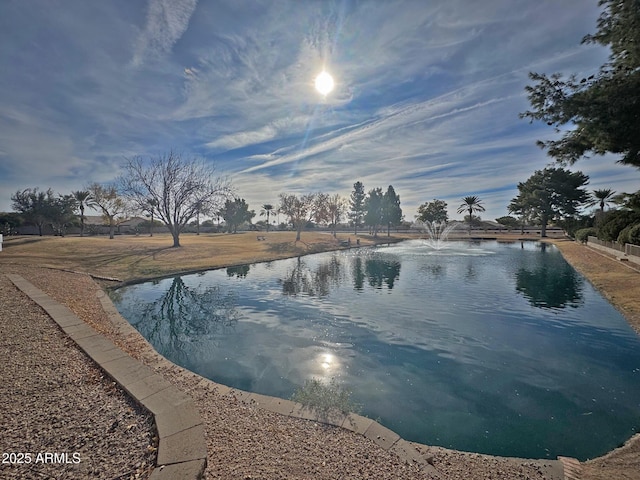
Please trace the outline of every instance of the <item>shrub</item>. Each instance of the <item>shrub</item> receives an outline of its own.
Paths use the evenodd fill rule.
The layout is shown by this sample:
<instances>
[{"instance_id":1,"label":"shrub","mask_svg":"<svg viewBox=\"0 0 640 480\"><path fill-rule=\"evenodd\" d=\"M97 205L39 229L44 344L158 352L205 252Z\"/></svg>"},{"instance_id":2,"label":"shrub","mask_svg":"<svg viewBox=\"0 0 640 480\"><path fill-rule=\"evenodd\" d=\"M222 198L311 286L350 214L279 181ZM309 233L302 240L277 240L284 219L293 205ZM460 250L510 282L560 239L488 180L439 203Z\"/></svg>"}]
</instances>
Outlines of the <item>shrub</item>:
<instances>
[{"instance_id":1,"label":"shrub","mask_svg":"<svg viewBox=\"0 0 640 480\"><path fill-rule=\"evenodd\" d=\"M572 217L561 220L557 222L559 226L565 230L566 234L574 238L578 230L588 228L594 226L594 218L590 216L581 216L577 218Z\"/></svg>"},{"instance_id":2,"label":"shrub","mask_svg":"<svg viewBox=\"0 0 640 480\"><path fill-rule=\"evenodd\" d=\"M617 241L620 234L627 226L640 222L640 213L630 211L619 210L611 212L608 211L598 229L598 238L609 241Z\"/></svg>"},{"instance_id":3,"label":"shrub","mask_svg":"<svg viewBox=\"0 0 640 480\"><path fill-rule=\"evenodd\" d=\"M594 227L590 227L588 228L584 228L580 229L575 232L575 240L580 242L582 243L586 243L588 238L588 236L596 236L597 232L595 228Z\"/></svg>"},{"instance_id":4,"label":"shrub","mask_svg":"<svg viewBox=\"0 0 640 480\"><path fill-rule=\"evenodd\" d=\"M629 232L629 243L633 244L634 245L640 245L640 223L637 224L633 226L632 226Z\"/></svg>"},{"instance_id":5,"label":"shrub","mask_svg":"<svg viewBox=\"0 0 640 480\"><path fill-rule=\"evenodd\" d=\"M631 242L629 240L629 235L631 228L632 230L633 225L629 225L620 231L620 232L616 240L620 245L624 245Z\"/></svg>"}]
</instances>

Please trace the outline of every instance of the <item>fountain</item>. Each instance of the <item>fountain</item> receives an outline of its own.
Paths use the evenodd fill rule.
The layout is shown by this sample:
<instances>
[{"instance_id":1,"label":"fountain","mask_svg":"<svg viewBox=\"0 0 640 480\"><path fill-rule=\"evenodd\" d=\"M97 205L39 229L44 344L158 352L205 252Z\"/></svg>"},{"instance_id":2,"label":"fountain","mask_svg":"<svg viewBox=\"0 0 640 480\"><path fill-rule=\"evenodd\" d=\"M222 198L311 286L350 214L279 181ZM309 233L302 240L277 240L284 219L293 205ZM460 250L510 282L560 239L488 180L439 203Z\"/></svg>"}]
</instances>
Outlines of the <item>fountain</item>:
<instances>
[{"instance_id":1,"label":"fountain","mask_svg":"<svg viewBox=\"0 0 640 480\"><path fill-rule=\"evenodd\" d=\"M416 223L417 227L426 233L428 237L425 241L427 245L435 250L439 250L443 248L450 232L457 227L457 223L437 222L439 221L426 222L417 220Z\"/></svg>"}]
</instances>

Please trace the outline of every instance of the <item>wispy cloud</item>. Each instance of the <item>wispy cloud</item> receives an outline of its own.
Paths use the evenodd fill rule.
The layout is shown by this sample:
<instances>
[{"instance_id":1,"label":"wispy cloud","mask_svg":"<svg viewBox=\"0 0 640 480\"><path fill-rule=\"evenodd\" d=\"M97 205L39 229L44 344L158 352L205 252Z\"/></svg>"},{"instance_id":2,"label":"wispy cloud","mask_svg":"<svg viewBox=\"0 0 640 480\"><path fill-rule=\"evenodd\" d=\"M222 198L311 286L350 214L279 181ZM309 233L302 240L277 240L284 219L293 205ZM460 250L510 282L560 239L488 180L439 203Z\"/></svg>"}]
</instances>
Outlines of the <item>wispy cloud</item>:
<instances>
[{"instance_id":1,"label":"wispy cloud","mask_svg":"<svg viewBox=\"0 0 640 480\"><path fill-rule=\"evenodd\" d=\"M0 100L0 210L9 209L9 197L16 189L39 185L64 192L82 187L88 181L107 181L118 174L123 157L157 155L171 149L215 161L220 171L231 176L238 192L252 207L277 201L277 193L323 191L348 195L355 181L362 180L367 188L394 184L409 220L420 203L439 197L449 202L452 215L461 196L481 192L490 219L503 214L517 184L550 161L534 142L554 135L545 125L531 124L517 118L528 106L524 91L528 71L592 73L606 58L606 50L580 44L581 37L594 30L599 10L597 0L533 1L524 0L355 2L315 1L257 2L176 0L92 4L79 0L69 0L68 8L58 9L43 1L39 8L26 8L23 2L0 2ZM583 160L574 166L592 175L592 185L629 191L637 188L638 177L633 170L615 165L613 159ZM314 91L313 79L324 67L335 77L336 89L325 98Z\"/></svg>"},{"instance_id":2,"label":"wispy cloud","mask_svg":"<svg viewBox=\"0 0 640 480\"><path fill-rule=\"evenodd\" d=\"M148 58L155 58L162 54L170 52L172 47L182 36L188 27L190 19L197 5L197 0L149 0L146 24L138 39L132 63L137 66L142 64Z\"/></svg>"}]
</instances>

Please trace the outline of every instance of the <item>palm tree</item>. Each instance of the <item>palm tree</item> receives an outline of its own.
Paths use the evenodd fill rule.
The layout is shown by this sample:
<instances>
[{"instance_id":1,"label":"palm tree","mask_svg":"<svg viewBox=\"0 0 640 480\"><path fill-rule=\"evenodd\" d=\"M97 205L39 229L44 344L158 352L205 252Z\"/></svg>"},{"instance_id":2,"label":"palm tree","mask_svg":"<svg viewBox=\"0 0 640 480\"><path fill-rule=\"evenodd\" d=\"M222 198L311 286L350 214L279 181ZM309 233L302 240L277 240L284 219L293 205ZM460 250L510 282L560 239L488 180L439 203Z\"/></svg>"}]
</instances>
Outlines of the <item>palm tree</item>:
<instances>
[{"instance_id":1,"label":"palm tree","mask_svg":"<svg viewBox=\"0 0 640 480\"><path fill-rule=\"evenodd\" d=\"M486 211L480 199L476 196L468 196L463 198L463 203L458 207L457 213L469 212L469 235L471 232L471 228L473 217L473 212L481 212Z\"/></svg>"},{"instance_id":2,"label":"palm tree","mask_svg":"<svg viewBox=\"0 0 640 480\"><path fill-rule=\"evenodd\" d=\"M260 216L265 216L266 214L267 220L267 233L269 230L269 225L270 213L274 208L274 206L270 204L264 204L260 213Z\"/></svg>"},{"instance_id":3,"label":"palm tree","mask_svg":"<svg viewBox=\"0 0 640 480\"><path fill-rule=\"evenodd\" d=\"M80 236L83 237L84 233L84 223L85 217L84 213L85 207L90 207L94 204L93 199L90 192L85 190L86 191L73 191L72 194L73 197L77 203L78 208L80 209L80 213L81 229Z\"/></svg>"},{"instance_id":4,"label":"palm tree","mask_svg":"<svg viewBox=\"0 0 640 480\"><path fill-rule=\"evenodd\" d=\"M596 199L589 204L592 205L599 204L600 208L600 212L604 212L604 209L607 204L613 203L612 197L616 192L609 189L600 189L592 191L595 198Z\"/></svg>"}]
</instances>

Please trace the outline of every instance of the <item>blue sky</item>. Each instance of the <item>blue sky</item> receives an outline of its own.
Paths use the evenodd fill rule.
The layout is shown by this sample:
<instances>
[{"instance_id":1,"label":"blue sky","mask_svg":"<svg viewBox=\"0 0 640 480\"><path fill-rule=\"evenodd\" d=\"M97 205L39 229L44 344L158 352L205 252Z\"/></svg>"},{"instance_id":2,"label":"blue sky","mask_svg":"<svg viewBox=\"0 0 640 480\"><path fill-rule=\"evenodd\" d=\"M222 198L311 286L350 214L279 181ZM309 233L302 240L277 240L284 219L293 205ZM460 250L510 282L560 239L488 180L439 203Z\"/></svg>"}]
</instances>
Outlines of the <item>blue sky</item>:
<instances>
[{"instance_id":1,"label":"blue sky","mask_svg":"<svg viewBox=\"0 0 640 480\"><path fill-rule=\"evenodd\" d=\"M263 203L277 204L278 194L320 191L349 195L355 181L362 181L367 189L392 185L400 196L406 219L413 220L418 204L437 198L446 200L452 219L464 195L479 195L485 206L484 220L506 215L506 206L517 193L517 184L552 161L534 142L553 137L552 127L517 118L528 106L525 91L528 72L592 74L606 60L608 52L599 46L579 44L583 36L596 30L597 0L285 1L109 0L5 0L0 3L0 210L11 211L10 196L17 190L35 186L65 194L94 182L110 182L119 174L124 157L155 157L171 150L213 162L220 174L230 177L239 195L258 211ZM573 167L591 176L590 188L612 188L618 191L636 191L640 185L640 170L615 164L615 157L582 160ZM324 68L333 75L337 86L326 98L314 90L314 79Z\"/></svg>"}]
</instances>

